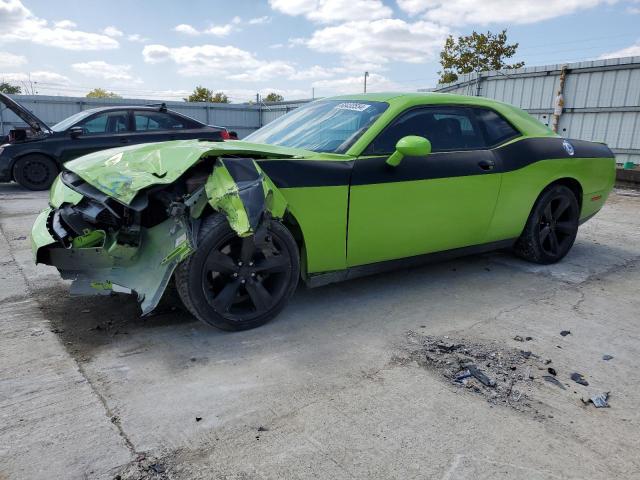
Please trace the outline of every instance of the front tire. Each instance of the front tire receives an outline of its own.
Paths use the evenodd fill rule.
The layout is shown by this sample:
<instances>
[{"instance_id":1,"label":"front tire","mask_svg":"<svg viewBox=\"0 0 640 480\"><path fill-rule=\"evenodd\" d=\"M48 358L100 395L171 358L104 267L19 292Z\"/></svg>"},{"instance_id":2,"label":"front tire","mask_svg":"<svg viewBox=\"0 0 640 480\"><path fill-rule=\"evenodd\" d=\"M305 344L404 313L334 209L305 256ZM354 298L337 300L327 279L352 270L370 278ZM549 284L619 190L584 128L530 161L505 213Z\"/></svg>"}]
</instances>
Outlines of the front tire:
<instances>
[{"instance_id":1,"label":"front tire","mask_svg":"<svg viewBox=\"0 0 640 480\"><path fill-rule=\"evenodd\" d=\"M30 154L20 158L16 161L13 171L13 175L16 182L27 189L36 191L49 189L59 172L58 166L52 159L46 156L38 154Z\"/></svg>"},{"instance_id":2,"label":"front tire","mask_svg":"<svg viewBox=\"0 0 640 480\"><path fill-rule=\"evenodd\" d=\"M551 264L559 261L567 254L573 245L577 234L579 223L579 204L572 190L563 185L556 184L548 188L540 195L533 208L523 232L515 245L515 254L528 261L541 264Z\"/></svg>"},{"instance_id":3,"label":"front tire","mask_svg":"<svg viewBox=\"0 0 640 480\"><path fill-rule=\"evenodd\" d=\"M241 238L231 229L224 215L216 214L205 219L200 229L197 250L177 267L175 274L176 285L179 295L185 306L194 316L205 323L227 331L239 331L258 327L273 319L284 307L294 292L300 275L299 252L293 236L280 222L271 220L264 235L257 243L255 235Z\"/></svg>"}]
</instances>

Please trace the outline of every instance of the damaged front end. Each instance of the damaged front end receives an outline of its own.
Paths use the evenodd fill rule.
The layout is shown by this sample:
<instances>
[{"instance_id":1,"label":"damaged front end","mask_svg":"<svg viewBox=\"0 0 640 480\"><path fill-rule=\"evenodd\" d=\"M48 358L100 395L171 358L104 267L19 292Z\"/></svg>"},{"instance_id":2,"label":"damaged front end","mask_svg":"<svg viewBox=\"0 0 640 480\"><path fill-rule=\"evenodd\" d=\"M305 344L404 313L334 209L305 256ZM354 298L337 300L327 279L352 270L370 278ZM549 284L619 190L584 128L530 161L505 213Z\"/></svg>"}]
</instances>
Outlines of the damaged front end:
<instances>
[{"instance_id":1,"label":"damaged front end","mask_svg":"<svg viewBox=\"0 0 640 480\"><path fill-rule=\"evenodd\" d=\"M122 293L136 294L144 315L152 311L158 304L177 265L197 249L198 230L202 216L216 212L224 214L238 235L244 237L254 234L266 218L282 218L287 207L284 198L251 158L204 156L171 184L153 184L137 192L127 203L97 188L72 171L64 171L53 184L50 193L50 206L39 215L32 229L32 248L36 262L56 266L63 278L72 280L71 293L80 295Z\"/></svg>"}]
</instances>

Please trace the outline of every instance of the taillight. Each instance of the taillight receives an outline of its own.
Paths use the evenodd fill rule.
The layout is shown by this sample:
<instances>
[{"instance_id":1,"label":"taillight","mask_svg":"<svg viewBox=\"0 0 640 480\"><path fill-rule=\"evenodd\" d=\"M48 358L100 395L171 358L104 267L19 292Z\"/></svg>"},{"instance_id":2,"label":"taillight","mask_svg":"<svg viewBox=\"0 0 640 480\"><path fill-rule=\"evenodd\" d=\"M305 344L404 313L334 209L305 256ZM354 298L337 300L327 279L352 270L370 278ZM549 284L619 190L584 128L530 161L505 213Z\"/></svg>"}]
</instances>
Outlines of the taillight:
<instances>
[{"instance_id":1,"label":"taillight","mask_svg":"<svg viewBox=\"0 0 640 480\"><path fill-rule=\"evenodd\" d=\"M226 130L222 130L221 133L221 138L224 140L229 140L230 138L229 132Z\"/></svg>"}]
</instances>

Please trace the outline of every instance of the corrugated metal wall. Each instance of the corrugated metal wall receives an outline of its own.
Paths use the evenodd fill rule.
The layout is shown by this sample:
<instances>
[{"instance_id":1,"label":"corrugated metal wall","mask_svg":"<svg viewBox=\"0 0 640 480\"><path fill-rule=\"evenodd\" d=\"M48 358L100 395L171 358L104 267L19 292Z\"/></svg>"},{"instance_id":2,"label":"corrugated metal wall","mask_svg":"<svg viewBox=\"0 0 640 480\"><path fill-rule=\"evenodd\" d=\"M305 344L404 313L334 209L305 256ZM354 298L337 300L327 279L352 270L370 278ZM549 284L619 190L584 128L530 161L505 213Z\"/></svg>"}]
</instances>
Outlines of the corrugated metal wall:
<instances>
[{"instance_id":1,"label":"corrugated metal wall","mask_svg":"<svg viewBox=\"0 0 640 480\"><path fill-rule=\"evenodd\" d=\"M206 124L223 126L238 133L240 139L263 125L307 102L303 101L282 102L270 104L228 104L193 102L165 102L168 108L198 120ZM122 105L138 105L159 104L160 101L135 99L95 99L80 97L74 97L10 95L13 99L31 111L39 118L50 126L78 112L92 108ZM5 136L10 129L16 126L24 126L24 123L9 110L5 110L0 113L0 130Z\"/></svg>"},{"instance_id":2,"label":"corrugated metal wall","mask_svg":"<svg viewBox=\"0 0 640 480\"><path fill-rule=\"evenodd\" d=\"M615 152L618 163L630 161L640 165L640 57L630 57L566 64L567 72L563 95L565 104L559 123L558 133L564 137L605 142ZM437 87L434 91L472 95L480 95L509 103L524 109L547 125L551 123L554 102L559 86L560 73L563 65L559 64L513 70L482 72L477 78L475 74L463 75L457 82Z\"/></svg>"}]
</instances>

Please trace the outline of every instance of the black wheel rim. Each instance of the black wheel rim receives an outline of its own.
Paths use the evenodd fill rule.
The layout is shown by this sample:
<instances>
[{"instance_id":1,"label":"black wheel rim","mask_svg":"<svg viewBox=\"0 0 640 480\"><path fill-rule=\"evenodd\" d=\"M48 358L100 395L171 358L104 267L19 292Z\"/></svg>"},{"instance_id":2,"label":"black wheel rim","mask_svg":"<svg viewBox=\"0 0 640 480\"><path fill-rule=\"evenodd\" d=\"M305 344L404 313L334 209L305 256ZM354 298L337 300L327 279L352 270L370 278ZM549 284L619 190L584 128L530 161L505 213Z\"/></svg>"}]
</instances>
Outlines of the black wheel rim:
<instances>
[{"instance_id":1,"label":"black wheel rim","mask_svg":"<svg viewBox=\"0 0 640 480\"><path fill-rule=\"evenodd\" d=\"M561 194L550 199L543 210L539 220L539 242L542 249L547 255L554 257L562 255L570 246L574 239L578 228L578 212L575 204L568 195Z\"/></svg>"},{"instance_id":2,"label":"black wheel rim","mask_svg":"<svg viewBox=\"0 0 640 480\"><path fill-rule=\"evenodd\" d=\"M25 179L30 183L34 185L41 185L45 183L49 177L50 172L48 166L44 162L38 161L27 161L23 168L23 174Z\"/></svg>"},{"instance_id":3,"label":"black wheel rim","mask_svg":"<svg viewBox=\"0 0 640 480\"><path fill-rule=\"evenodd\" d=\"M206 299L210 306L220 315L231 321L240 322L250 321L272 309L284 295L288 284L291 266L291 259L282 241L270 233L260 245L256 245L254 236L243 238L231 234L224 237L208 253L203 265L202 276L202 283Z\"/></svg>"}]
</instances>

